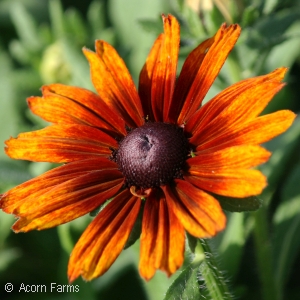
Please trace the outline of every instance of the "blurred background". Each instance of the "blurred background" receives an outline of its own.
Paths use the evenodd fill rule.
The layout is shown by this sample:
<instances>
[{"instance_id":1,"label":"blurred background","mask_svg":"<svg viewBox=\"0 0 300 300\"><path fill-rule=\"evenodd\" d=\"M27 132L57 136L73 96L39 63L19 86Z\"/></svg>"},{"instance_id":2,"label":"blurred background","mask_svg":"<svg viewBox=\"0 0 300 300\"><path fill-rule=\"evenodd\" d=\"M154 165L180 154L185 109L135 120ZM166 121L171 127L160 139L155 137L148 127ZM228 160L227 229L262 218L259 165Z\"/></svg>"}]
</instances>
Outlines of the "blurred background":
<instances>
[{"instance_id":1,"label":"blurred background","mask_svg":"<svg viewBox=\"0 0 300 300\"><path fill-rule=\"evenodd\" d=\"M267 73L281 66L289 67L289 71L285 79L287 85L274 99L264 113L268 113L280 109L290 109L297 113L300 108L300 0L100 0L87 1L73 0L0 0L0 138L2 145L0 152L0 193L52 168L52 164L10 160L4 153L4 140L21 132L43 128L47 124L29 112L26 102L27 97L40 94L39 88L44 84L56 82L78 86L94 90L90 80L88 64L81 51L83 46L94 49L94 40L102 39L112 44L123 58L136 82L151 46L156 37L162 30L161 13L173 13L181 23L181 47L178 73L187 54L203 40L213 35L222 23L239 23L242 27L242 34L206 99L207 100L226 87L242 79ZM289 300L300 299L300 280L298 271L300 267L300 164L299 160L300 138L300 123L298 117L289 131L264 146L273 151L273 157L261 169L268 178L269 185L260 197L264 204L257 212L237 213L228 213L228 226L224 232L210 241L225 279L235 299ZM171 299L202 299L205 295L205 287L200 272L196 270L189 284L189 292L167 293L169 287L182 270L169 279L159 271L149 283L140 278L137 269L139 254L139 241L124 251L110 270L102 277L87 283L79 279L74 284L79 286L79 292L63 292L57 288L50 290L50 283L67 284L67 265L69 255L76 241L93 217L87 216L53 229L23 234L14 234L10 229L15 217L0 212L0 299L59 299L63 300L80 299L122 300L131 299L148 300ZM47 292L18 292L22 283L26 285L47 285ZM14 285L14 290L8 294L3 288L8 281ZM185 266L189 265L192 255L187 251ZM187 288L187 282L182 282L182 289Z\"/></svg>"}]
</instances>

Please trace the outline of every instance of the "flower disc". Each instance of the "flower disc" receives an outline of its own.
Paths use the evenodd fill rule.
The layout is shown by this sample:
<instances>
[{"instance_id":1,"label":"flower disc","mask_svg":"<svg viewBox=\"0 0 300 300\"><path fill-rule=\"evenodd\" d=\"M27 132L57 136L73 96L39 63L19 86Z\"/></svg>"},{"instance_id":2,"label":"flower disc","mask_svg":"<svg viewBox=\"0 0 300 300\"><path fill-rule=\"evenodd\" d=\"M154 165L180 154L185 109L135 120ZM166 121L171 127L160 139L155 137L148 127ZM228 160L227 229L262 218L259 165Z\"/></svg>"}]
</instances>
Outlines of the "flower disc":
<instances>
[{"instance_id":1,"label":"flower disc","mask_svg":"<svg viewBox=\"0 0 300 300\"><path fill-rule=\"evenodd\" d=\"M142 126L131 131L120 143L119 149L113 154L113 158L119 166L120 170L126 179L127 186L135 186L144 189L155 187L169 183L175 178L181 177L181 171L183 164L187 157L188 151L188 142L181 127L170 124L157 122L153 123L149 122Z\"/></svg>"}]
</instances>

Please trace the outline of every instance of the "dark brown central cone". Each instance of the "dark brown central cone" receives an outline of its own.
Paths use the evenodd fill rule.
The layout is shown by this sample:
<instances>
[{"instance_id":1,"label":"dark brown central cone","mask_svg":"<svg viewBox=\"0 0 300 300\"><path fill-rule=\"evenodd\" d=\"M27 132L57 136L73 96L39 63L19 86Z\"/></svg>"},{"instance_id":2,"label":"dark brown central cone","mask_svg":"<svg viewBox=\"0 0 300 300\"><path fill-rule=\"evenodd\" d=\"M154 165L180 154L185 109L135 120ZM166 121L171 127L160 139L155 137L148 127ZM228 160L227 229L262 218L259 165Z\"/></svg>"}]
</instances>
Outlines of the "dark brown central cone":
<instances>
[{"instance_id":1,"label":"dark brown central cone","mask_svg":"<svg viewBox=\"0 0 300 300\"><path fill-rule=\"evenodd\" d=\"M135 186L142 189L156 187L170 183L175 178L181 177L181 171L183 164L187 157L188 151L188 142L183 132L183 129L174 125L163 123L149 123L142 126L131 131L120 143L119 148L113 155L113 159L118 165L126 180L126 186Z\"/></svg>"}]
</instances>

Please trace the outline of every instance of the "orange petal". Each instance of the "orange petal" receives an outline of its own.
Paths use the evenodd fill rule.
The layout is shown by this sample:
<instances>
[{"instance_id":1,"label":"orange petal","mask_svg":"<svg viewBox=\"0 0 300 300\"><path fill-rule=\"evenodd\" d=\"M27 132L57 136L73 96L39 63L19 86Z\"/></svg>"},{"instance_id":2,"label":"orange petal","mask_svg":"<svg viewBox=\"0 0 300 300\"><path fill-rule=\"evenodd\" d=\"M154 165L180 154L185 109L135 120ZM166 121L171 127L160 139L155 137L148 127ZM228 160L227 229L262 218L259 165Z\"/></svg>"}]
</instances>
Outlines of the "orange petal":
<instances>
[{"instance_id":1,"label":"orange petal","mask_svg":"<svg viewBox=\"0 0 300 300\"><path fill-rule=\"evenodd\" d=\"M92 211L116 194L120 190L124 183L123 178L111 180L110 176L116 176L117 171L113 171L98 171L93 174L82 176L77 179L64 185L58 186L37 199L37 201L33 201L28 205L23 205L21 210L27 210L27 212L19 214L21 217L12 227L15 232L25 232L36 229L40 230L50 228L69 222L86 214ZM79 180L86 181L86 184L93 184L95 185L87 188L82 187L83 185L78 184ZM36 208L32 211L28 210L30 205L36 205ZM73 191L68 190L67 194L63 189L65 187L75 190ZM100 180L96 183L87 181L95 179ZM101 183L100 181L103 180L103 175L108 182ZM39 202L45 200L45 205Z\"/></svg>"},{"instance_id":2,"label":"orange petal","mask_svg":"<svg viewBox=\"0 0 300 300\"><path fill-rule=\"evenodd\" d=\"M149 118L149 119L153 121L155 120L153 115L151 102L151 98L152 78L154 69L157 59L161 46L162 42L164 39L164 34L160 34L158 38L156 40L147 58L146 62L141 71L139 78L139 94L143 108L144 116Z\"/></svg>"},{"instance_id":3,"label":"orange petal","mask_svg":"<svg viewBox=\"0 0 300 300\"><path fill-rule=\"evenodd\" d=\"M90 64L92 81L99 95L103 100L115 113L120 114L129 127L137 127L143 125L143 113L139 97L130 74L123 60L119 56L113 47L103 41L97 40L95 44L96 53L84 48L83 51Z\"/></svg>"},{"instance_id":4,"label":"orange petal","mask_svg":"<svg viewBox=\"0 0 300 300\"><path fill-rule=\"evenodd\" d=\"M69 264L68 271L69 281L72 282L81 275L86 280L91 280L105 273L116 259L123 249L125 245L136 219L140 209L141 203L141 199L131 195L128 189L126 189L113 199L96 217L87 228L75 246L71 254Z\"/></svg>"},{"instance_id":5,"label":"orange petal","mask_svg":"<svg viewBox=\"0 0 300 300\"><path fill-rule=\"evenodd\" d=\"M93 126L106 129L113 132L116 132L122 135L126 135L125 124L123 119L106 105L99 96L92 92L85 89L59 84L54 84L42 87L43 96L43 100L39 99L39 97L34 97L29 98L29 104L32 111L43 118L50 122L59 123L79 122Z\"/></svg>"},{"instance_id":6,"label":"orange petal","mask_svg":"<svg viewBox=\"0 0 300 300\"><path fill-rule=\"evenodd\" d=\"M273 82L265 82L265 84L253 86L238 96L222 111L216 112L210 112L202 122L200 120L197 130L190 140L190 143L194 145L198 145L213 135L216 136L224 132L224 130L230 131L244 123L254 119L264 109L266 105L283 86L283 84L271 81Z\"/></svg>"},{"instance_id":7,"label":"orange petal","mask_svg":"<svg viewBox=\"0 0 300 300\"><path fill-rule=\"evenodd\" d=\"M223 213L219 203L216 199L184 180L175 179L176 187L172 188L169 186L161 186L165 194L168 207L172 208L175 214L187 231L194 236L201 238L214 236L218 232L224 229L226 221L225 215Z\"/></svg>"},{"instance_id":8,"label":"orange petal","mask_svg":"<svg viewBox=\"0 0 300 300\"><path fill-rule=\"evenodd\" d=\"M167 17L163 15L164 29L164 34L161 42L161 46L156 59L152 75L151 88L151 99L153 112L155 121L161 122L164 121L168 121L169 107L173 96L176 77L177 64L180 39L180 31L178 22L173 16L169 15Z\"/></svg>"},{"instance_id":9,"label":"orange petal","mask_svg":"<svg viewBox=\"0 0 300 300\"><path fill-rule=\"evenodd\" d=\"M118 168L117 164L111 161L106 158L100 157L101 158L93 159L91 158L83 160L72 162L53 169L37 177L23 183L13 188L7 192L2 195L0 203L0 208L9 213L17 214L17 210L19 206L23 203L26 198L31 198L33 194L35 198L36 197L45 193L49 190L64 182L71 180L75 178L89 173L95 171L109 169L115 170Z\"/></svg>"},{"instance_id":10,"label":"orange petal","mask_svg":"<svg viewBox=\"0 0 300 300\"><path fill-rule=\"evenodd\" d=\"M240 34L241 28L236 24L226 27L226 24L223 24L215 35L213 43L208 50L200 66L198 70L193 82L190 86L185 86L181 85L177 88L180 89L189 90L187 95L184 99L178 99L179 103L184 103L178 119L178 124L184 124L189 118L199 107L208 91L218 74L228 55L234 46ZM193 64L195 63L191 60L189 60L189 64ZM180 95L185 96L185 92ZM185 67L190 69L189 65ZM184 80L179 82L185 83Z\"/></svg>"},{"instance_id":11,"label":"orange petal","mask_svg":"<svg viewBox=\"0 0 300 300\"><path fill-rule=\"evenodd\" d=\"M194 170L188 171L184 178L191 183L201 189L207 191L220 195L239 198L244 198L250 196L259 195L267 184L265 176L261 172L257 170L233 169L217 169L214 171L203 169L205 170Z\"/></svg>"},{"instance_id":12,"label":"orange petal","mask_svg":"<svg viewBox=\"0 0 300 300\"><path fill-rule=\"evenodd\" d=\"M57 95L48 93L48 95L43 97L31 97L27 99L28 104L32 112L45 120L49 122L61 124L70 124L74 123L84 125L94 126L99 127L102 125L101 120L98 119L92 112L85 109L71 100L67 98Z\"/></svg>"},{"instance_id":13,"label":"orange petal","mask_svg":"<svg viewBox=\"0 0 300 300\"><path fill-rule=\"evenodd\" d=\"M14 214L21 218L14 224L13 229L17 232L21 231L26 232L35 229L41 230L59 225L70 221L92 211L108 199L114 196L123 185L123 176L117 169L99 170L89 170L88 165L83 172L82 167L89 163L95 163L98 168L102 165L100 160L88 160L83 163L71 163L48 172L17 187L9 191L2 196L1 203L1 207L5 212ZM104 168L105 162L102 166Z\"/></svg>"},{"instance_id":14,"label":"orange petal","mask_svg":"<svg viewBox=\"0 0 300 300\"><path fill-rule=\"evenodd\" d=\"M220 133L215 135L213 134L209 135L206 140L201 140L200 144L196 147L196 151L215 151L229 147L237 145L250 144L261 144L266 142L286 131L292 124L296 116L293 112L287 110L283 110L274 113L259 117L245 124L241 124L241 125L234 128L224 128L223 132L218 132Z\"/></svg>"},{"instance_id":15,"label":"orange petal","mask_svg":"<svg viewBox=\"0 0 300 300\"><path fill-rule=\"evenodd\" d=\"M279 68L268 74L244 80L232 85L221 92L208 102L195 113L191 117L187 122L185 126L186 131L193 135L200 134L203 129L204 129L221 114L223 117L229 114L233 122L240 119L245 122L257 116L261 113L273 96L281 87L281 82L287 70L286 68ZM269 91L273 86L274 90Z\"/></svg>"},{"instance_id":16,"label":"orange petal","mask_svg":"<svg viewBox=\"0 0 300 300\"><path fill-rule=\"evenodd\" d=\"M184 229L172 210L168 208L163 195L157 196L152 194L146 199L142 224L141 245L141 254L139 268L141 276L148 280L152 278L155 273L156 269L160 269L166 272L169 277L172 274L183 264L185 234L184 236Z\"/></svg>"},{"instance_id":17,"label":"orange petal","mask_svg":"<svg viewBox=\"0 0 300 300\"><path fill-rule=\"evenodd\" d=\"M74 161L91 157L97 158L102 155L108 157L111 152L110 148L117 148L117 141L105 133L93 127L83 125L71 124L64 125L53 125L41 130L25 133L21 133L16 139L12 138L6 142L7 148L5 149L7 154L11 157L17 159L22 159L36 161L57 162L57 163Z\"/></svg>"},{"instance_id":18,"label":"orange petal","mask_svg":"<svg viewBox=\"0 0 300 300\"><path fill-rule=\"evenodd\" d=\"M259 171L253 170L246 170L263 163L269 159L271 153L259 146L243 145L241 146L235 146L216 151L209 151L197 152L197 156L186 161L189 167L184 178L196 186L202 189L216 194L240 198L260 194L266 185L266 179Z\"/></svg>"},{"instance_id":19,"label":"orange petal","mask_svg":"<svg viewBox=\"0 0 300 300\"><path fill-rule=\"evenodd\" d=\"M190 89L193 84L196 77L199 69L206 55L208 50L212 45L214 41L214 36L213 38L208 39L203 42L189 54L184 63L181 71L176 83L174 94L170 108L169 114L169 118L172 122L176 123L179 115L186 99Z\"/></svg>"},{"instance_id":20,"label":"orange petal","mask_svg":"<svg viewBox=\"0 0 300 300\"><path fill-rule=\"evenodd\" d=\"M217 151L210 151L196 152L196 157L188 158L187 163L189 166L189 172L205 170L207 172L211 171L212 172L219 169L228 169L243 168L248 169L254 167L267 161L272 153L259 146L247 145L242 145L240 146L234 146L230 147Z\"/></svg>"}]
</instances>

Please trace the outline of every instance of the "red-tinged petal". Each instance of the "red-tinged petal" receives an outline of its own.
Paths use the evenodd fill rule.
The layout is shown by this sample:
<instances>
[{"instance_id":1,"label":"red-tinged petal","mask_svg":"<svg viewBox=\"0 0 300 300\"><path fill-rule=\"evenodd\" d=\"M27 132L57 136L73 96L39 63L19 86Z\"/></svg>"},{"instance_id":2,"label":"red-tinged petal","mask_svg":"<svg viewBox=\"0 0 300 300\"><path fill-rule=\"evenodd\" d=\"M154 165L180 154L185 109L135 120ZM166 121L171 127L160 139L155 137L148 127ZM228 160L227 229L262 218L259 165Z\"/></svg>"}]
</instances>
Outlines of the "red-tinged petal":
<instances>
[{"instance_id":1,"label":"red-tinged petal","mask_svg":"<svg viewBox=\"0 0 300 300\"><path fill-rule=\"evenodd\" d=\"M197 152L195 157L190 158L186 161L189 166L189 172L194 171L209 170L214 171L220 169L230 169L243 168L248 169L254 167L267 161L272 153L259 146L247 145L242 145L240 146L234 146L217 151L209 151Z\"/></svg>"},{"instance_id":2,"label":"red-tinged petal","mask_svg":"<svg viewBox=\"0 0 300 300\"><path fill-rule=\"evenodd\" d=\"M110 181L104 183L86 182L95 185L87 188L83 188L79 185L75 186L76 182L68 182L65 186L72 185L72 188L77 190L73 192L64 193L63 189L64 186L59 186L52 190L47 192L44 196L39 197L36 201L32 201L31 205L37 205L36 209L24 213L20 213L20 218L12 227L15 232L25 232L36 229L40 230L50 228L69 222L90 212L118 193L124 183L123 178L112 180L106 175L116 175L118 171L99 171L94 174L82 176L77 180L90 180L90 177L99 175L99 181L102 180L101 176L106 174L105 180ZM38 203L43 200L46 201L46 204ZM23 210L26 210L26 205L24 205ZM56 191L60 194L55 195Z\"/></svg>"},{"instance_id":3,"label":"red-tinged petal","mask_svg":"<svg viewBox=\"0 0 300 300\"><path fill-rule=\"evenodd\" d=\"M274 113L259 117L245 124L230 129L226 128L221 132L217 135L212 134L208 136L206 140L201 140L199 144L196 148L196 151L217 151L224 148L238 145L249 144L255 145L264 143L272 139L282 133L286 131L292 124L296 116L293 112L287 110L283 110Z\"/></svg>"},{"instance_id":4,"label":"red-tinged petal","mask_svg":"<svg viewBox=\"0 0 300 300\"><path fill-rule=\"evenodd\" d=\"M267 185L266 179L264 175L258 170L233 169L216 169L216 171L203 169L204 170L192 170L187 172L188 174L184 175L184 179L196 186L200 189L214 193L220 195L238 198L243 198L255 195L259 195Z\"/></svg>"},{"instance_id":5,"label":"red-tinged petal","mask_svg":"<svg viewBox=\"0 0 300 300\"><path fill-rule=\"evenodd\" d=\"M227 112L234 101L239 101L240 109L244 111L243 107L247 106L246 114L245 118L250 118L258 115L267 105L270 98L260 97L255 97L256 102L252 98L252 94L248 92L254 87L260 87L264 88L266 83L271 82L277 86L276 83L280 84L287 70L286 68L279 68L268 74L244 80L241 81L232 85L221 92L208 102L195 113L190 118L185 125L185 130L192 135L196 135L220 114L227 110ZM245 101L246 97L248 101Z\"/></svg>"},{"instance_id":6,"label":"red-tinged petal","mask_svg":"<svg viewBox=\"0 0 300 300\"><path fill-rule=\"evenodd\" d=\"M152 81L153 73L154 69L164 36L164 34L160 34L156 41L155 42L147 58L146 62L141 71L139 78L139 94L143 108L144 116L149 118L150 120L154 120L153 111L152 113L151 95Z\"/></svg>"},{"instance_id":7,"label":"red-tinged petal","mask_svg":"<svg viewBox=\"0 0 300 300\"><path fill-rule=\"evenodd\" d=\"M58 123L83 121L87 124L93 126L105 129L112 132L115 132L121 135L126 135L125 124L123 119L119 115L109 108L99 96L92 92L85 89L59 84L51 84L53 85L43 86L42 89L43 97L44 101L40 100L34 100L34 97L29 98L29 106L34 113L51 122Z\"/></svg>"},{"instance_id":8,"label":"red-tinged petal","mask_svg":"<svg viewBox=\"0 0 300 300\"><path fill-rule=\"evenodd\" d=\"M266 185L266 179L259 171L253 170L246 170L252 167L256 166L267 161L270 157L271 153L259 146L245 145L240 146L235 146L216 151L208 151L198 152L196 157L186 160L189 167L184 178L201 189L221 195L235 197L245 197L260 194L262 190Z\"/></svg>"},{"instance_id":9,"label":"red-tinged petal","mask_svg":"<svg viewBox=\"0 0 300 300\"><path fill-rule=\"evenodd\" d=\"M21 133L16 139L12 138L6 142L7 148L5 149L7 154L12 158L36 161L57 162L57 163L68 162L92 157L96 158L100 156L104 156L108 157L111 153L110 148L117 148L118 145L116 140L107 134L98 129L89 126L73 124L67 124L63 125L53 125L41 130L25 133Z\"/></svg>"},{"instance_id":10,"label":"red-tinged petal","mask_svg":"<svg viewBox=\"0 0 300 300\"><path fill-rule=\"evenodd\" d=\"M60 184L95 171L104 170L117 170L118 166L113 162L105 158L101 157L96 159L91 158L83 160L72 162L53 169L39 176L21 184L13 188L2 195L0 202L0 208L9 213L16 214L18 208L26 199L35 198L46 193L48 191L54 188Z\"/></svg>"},{"instance_id":11,"label":"red-tinged petal","mask_svg":"<svg viewBox=\"0 0 300 300\"><path fill-rule=\"evenodd\" d=\"M218 201L211 196L196 187L187 181L175 179L176 185L174 189L167 185L162 187L166 197L167 205L171 208L186 230L194 236L201 238L214 236L218 232L224 229L226 221L226 218L222 210Z\"/></svg>"},{"instance_id":12,"label":"red-tinged petal","mask_svg":"<svg viewBox=\"0 0 300 300\"><path fill-rule=\"evenodd\" d=\"M208 50L198 70L197 74L194 78L193 84L189 87L179 86L178 89L184 89L189 91L184 101L181 99L177 100L181 103L184 103L178 119L178 124L184 124L189 118L200 106L205 96L218 74L228 55L234 46L240 34L241 28L236 24L227 27L224 23L215 35L213 43ZM194 62L190 61L191 65Z\"/></svg>"},{"instance_id":13,"label":"red-tinged petal","mask_svg":"<svg viewBox=\"0 0 300 300\"><path fill-rule=\"evenodd\" d=\"M27 99L29 107L33 113L39 116L45 120L49 122L61 124L77 124L93 126L103 128L103 122L94 114L82 106L71 100L66 98L52 93L48 93L42 97L31 97Z\"/></svg>"},{"instance_id":14,"label":"red-tinged petal","mask_svg":"<svg viewBox=\"0 0 300 300\"><path fill-rule=\"evenodd\" d=\"M90 64L92 81L100 97L115 113L120 114L127 124L128 126L133 127L141 126L143 123L143 115L142 108L139 97L130 74L123 60L119 56L113 47L103 41L97 40L95 44L96 49L96 53L93 52L87 49L83 49L83 51Z\"/></svg>"},{"instance_id":15,"label":"red-tinged petal","mask_svg":"<svg viewBox=\"0 0 300 300\"><path fill-rule=\"evenodd\" d=\"M122 186L124 181L123 176L116 168L116 164L107 163L103 160L99 159L97 160L89 159L78 163L71 163L61 167L56 168L9 191L2 195L0 205L5 212L14 214L20 218L14 225L13 228L16 232L22 231L26 232L30 230L36 229L40 230L56 226L70 221L92 211L108 199L112 197L119 191ZM95 163L93 168L88 165L90 163Z\"/></svg>"},{"instance_id":16,"label":"red-tinged petal","mask_svg":"<svg viewBox=\"0 0 300 300\"><path fill-rule=\"evenodd\" d=\"M182 265L184 256L184 239L185 241L184 229L172 210L167 205L164 197L162 193L158 196L152 194L147 199L145 205L142 226L140 259L139 268L141 276L148 280L152 278L155 273L156 269L160 269L166 272L169 277L172 274Z\"/></svg>"},{"instance_id":17,"label":"red-tinged petal","mask_svg":"<svg viewBox=\"0 0 300 300\"><path fill-rule=\"evenodd\" d=\"M194 145L199 145L203 141L224 132L225 128L228 132L233 130L237 127L250 121L257 117L278 91L282 88L284 84L272 81L268 81L260 85L255 85L249 88L235 97L231 101L222 111L212 110L200 121L196 131L190 140L190 143Z\"/></svg>"},{"instance_id":18,"label":"red-tinged petal","mask_svg":"<svg viewBox=\"0 0 300 300\"><path fill-rule=\"evenodd\" d=\"M180 39L180 31L178 22L173 16L169 15L167 17L163 15L164 29L164 34L162 40L161 45L154 67L152 75L151 94L152 109L155 121L161 122L169 120L168 116L170 103L173 96L175 83Z\"/></svg>"},{"instance_id":19,"label":"red-tinged petal","mask_svg":"<svg viewBox=\"0 0 300 300\"><path fill-rule=\"evenodd\" d=\"M184 63L181 71L176 83L174 94L171 105L170 104L169 118L171 122L176 123L179 115L183 106L190 89L193 84L196 77L199 69L206 55L209 48L214 43L214 37L209 39L208 39L203 42L195 49L190 53Z\"/></svg>"},{"instance_id":20,"label":"red-tinged petal","mask_svg":"<svg viewBox=\"0 0 300 300\"><path fill-rule=\"evenodd\" d=\"M140 209L141 203L141 199L131 195L127 188L112 200L97 216L87 228L75 246L71 254L69 264L68 271L69 281L72 282L81 275L86 280L91 280L105 273L116 259L123 249L125 245L136 219Z\"/></svg>"},{"instance_id":21,"label":"red-tinged petal","mask_svg":"<svg viewBox=\"0 0 300 300\"><path fill-rule=\"evenodd\" d=\"M50 188L45 188L29 195L25 202L23 198L18 204L13 211L13 213L21 217L25 217L30 216L31 219L37 218L55 210L69 206L78 201L84 201L88 198L95 196L115 186L120 184L123 180L122 173L115 169L110 169L108 170L97 170L83 174L66 181L60 183ZM7 195L7 196L9 200L9 195ZM100 205L100 202L96 207ZM88 202L93 202L93 200ZM108 198L104 198L104 200Z\"/></svg>"}]
</instances>

